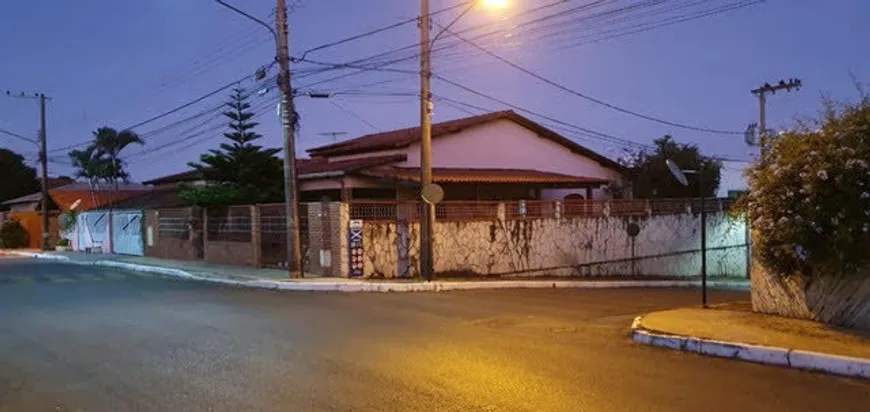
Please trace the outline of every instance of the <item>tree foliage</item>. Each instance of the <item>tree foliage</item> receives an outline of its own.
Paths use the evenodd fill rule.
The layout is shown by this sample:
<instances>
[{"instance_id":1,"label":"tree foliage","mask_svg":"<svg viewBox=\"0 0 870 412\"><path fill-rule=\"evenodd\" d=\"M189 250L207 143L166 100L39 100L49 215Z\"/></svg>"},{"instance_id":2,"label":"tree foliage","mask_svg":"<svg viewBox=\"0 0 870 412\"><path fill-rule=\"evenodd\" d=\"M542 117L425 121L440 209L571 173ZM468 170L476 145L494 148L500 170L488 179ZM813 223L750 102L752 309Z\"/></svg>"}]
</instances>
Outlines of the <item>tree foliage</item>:
<instances>
[{"instance_id":1,"label":"tree foliage","mask_svg":"<svg viewBox=\"0 0 870 412\"><path fill-rule=\"evenodd\" d=\"M820 117L783 132L770 143L767 154L747 171L751 192L742 204L741 210L749 213L755 233L754 251L764 265L779 274L825 275L855 273L856 269L870 264L870 153L870 99L865 98L857 104L828 104Z\"/></svg>"},{"instance_id":2,"label":"tree foliage","mask_svg":"<svg viewBox=\"0 0 870 412\"><path fill-rule=\"evenodd\" d=\"M145 143L135 132L128 130L119 131L108 127L102 127L93 132L93 141L85 149L72 151L68 154L76 170L76 177L84 178L92 182L102 181L107 182L121 181L128 182L130 176L125 167L126 163L120 156L121 152L131 145L136 144L141 145Z\"/></svg>"},{"instance_id":3,"label":"tree foliage","mask_svg":"<svg viewBox=\"0 0 870 412\"><path fill-rule=\"evenodd\" d=\"M283 194L283 174L281 161L276 155L282 150L278 148L265 148L255 143L263 137L254 131L258 123L251 121L254 115L250 110L247 93L242 89L234 89L230 100L227 104L228 110L223 113L229 120L229 131L223 134L228 141L200 156L200 162L188 164L200 173L208 184L206 187L184 188L181 193L181 198L191 205L206 207L239 204L251 204L281 201Z\"/></svg>"},{"instance_id":4,"label":"tree foliage","mask_svg":"<svg viewBox=\"0 0 870 412\"><path fill-rule=\"evenodd\" d=\"M26 230L17 219L9 219L0 226L0 248L11 248L9 249L28 247L28 234Z\"/></svg>"},{"instance_id":5,"label":"tree foliage","mask_svg":"<svg viewBox=\"0 0 870 412\"><path fill-rule=\"evenodd\" d=\"M0 176L3 182L0 186L0 202L13 199L39 191L40 187L35 169L26 165L24 157L10 150L4 148L0 148Z\"/></svg>"},{"instance_id":6,"label":"tree foliage","mask_svg":"<svg viewBox=\"0 0 870 412\"><path fill-rule=\"evenodd\" d=\"M701 192L700 181L698 174L687 174L688 186L684 186L675 179L666 164L666 160L670 159L678 165L682 170L699 170L703 172L703 193L705 197L715 197L720 183L722 165L720 161L703 156L696 145L676 143L671 136L667 135L654 141L655 149L651 151L641 151L621 161L629 170L628 174L632 189L635 198L685 198L698 197Z\"/></svg>"}]
</instances>

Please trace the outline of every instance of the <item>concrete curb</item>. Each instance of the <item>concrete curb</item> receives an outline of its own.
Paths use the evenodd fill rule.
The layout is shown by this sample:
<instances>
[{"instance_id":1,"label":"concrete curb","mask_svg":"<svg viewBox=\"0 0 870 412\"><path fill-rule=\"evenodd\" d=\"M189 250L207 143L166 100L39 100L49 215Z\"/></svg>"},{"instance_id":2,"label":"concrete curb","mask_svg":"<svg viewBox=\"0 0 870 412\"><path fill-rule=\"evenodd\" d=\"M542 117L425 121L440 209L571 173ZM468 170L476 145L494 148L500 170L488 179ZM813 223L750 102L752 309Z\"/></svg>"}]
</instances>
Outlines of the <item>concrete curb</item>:
<instances>
[{"instance_id":1,"label":"concrete curb","mask_svg":"<svg viewBox=\"0 0 870 412\"><path fill-rule=\"evenodd\" d=\"M668 334L645 329L642 324L642 317L637 317L632 324L630 333L632 340L639 343L684 351L697 353L708 356L741 360L750 362L825 373L855 378L870 379L870 359L841 356L818 352L799 350L787 348L763 346L750 344Z\"/></svg>"},{"instance_id":2,"label":"concrete curb","mask_svg":"<svg viewBox=\"0 0 870 412\"><path fill-rule=\"evenodd\" d=\"M561 281L527 280L484 281L410 282L406 283L378 282L373 281L291 282L264 280L254 280L246 281L199 276L183 270L107 260L82 261L50 253L26 252L13 252L8 253L30 258L60 261L73 264L121 268L128 270L166 275L192 280L202 281L242 287L290 291L377 292L437 292L492 289L572 289L637 288L665 288L700 287L700 281L661 280L647 281ZM708 287L717 289L748 290L749 284L723 281L709 281Z\"/></svg>"}]
</instances>

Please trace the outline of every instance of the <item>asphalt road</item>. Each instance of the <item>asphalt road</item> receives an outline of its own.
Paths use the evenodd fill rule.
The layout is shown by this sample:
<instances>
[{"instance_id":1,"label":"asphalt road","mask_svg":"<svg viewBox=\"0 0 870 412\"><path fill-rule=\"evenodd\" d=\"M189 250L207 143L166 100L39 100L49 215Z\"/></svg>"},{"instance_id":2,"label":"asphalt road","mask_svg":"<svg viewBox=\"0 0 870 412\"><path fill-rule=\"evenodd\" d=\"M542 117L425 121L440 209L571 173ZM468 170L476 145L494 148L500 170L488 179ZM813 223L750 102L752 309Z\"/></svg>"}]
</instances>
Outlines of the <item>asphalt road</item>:
<instances>
[{"instance_id":1,"label":"asphalt road","mask_svg":"<svg viewBox=\"0 0 870 412\"><path fill-rule=\"evenodd\" d=\"M870 385L866 382L687 354L633 344L626 335L632 318L644 312L697 303L696 290L520 290L425 294L354 294L292 293L236 289L114 270L6 258L0 260L0 411L453 411L866 411L870 402ZM712 293L713 301L747 299L743 293Z\"/></svg>"}]
</instances>

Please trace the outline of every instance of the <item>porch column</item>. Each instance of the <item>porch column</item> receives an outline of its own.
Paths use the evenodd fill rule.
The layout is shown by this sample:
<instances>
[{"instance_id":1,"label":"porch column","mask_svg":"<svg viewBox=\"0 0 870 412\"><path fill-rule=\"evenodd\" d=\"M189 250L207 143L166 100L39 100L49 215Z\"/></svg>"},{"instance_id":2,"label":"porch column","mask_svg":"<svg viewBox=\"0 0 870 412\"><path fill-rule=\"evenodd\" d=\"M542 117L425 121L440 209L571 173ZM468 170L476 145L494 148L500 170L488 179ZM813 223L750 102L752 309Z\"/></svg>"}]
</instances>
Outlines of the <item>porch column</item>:
<instances>
[{"instance_id":1,"label":"porch column","mask_svg":"<svg viewBox=\"0 0 870 412\"><path fill-rule=\"evenodd\" d=\"M593 198L593 189L590 187L586 187L586 200L592 200Z\"/></svg>"}]
</instances>

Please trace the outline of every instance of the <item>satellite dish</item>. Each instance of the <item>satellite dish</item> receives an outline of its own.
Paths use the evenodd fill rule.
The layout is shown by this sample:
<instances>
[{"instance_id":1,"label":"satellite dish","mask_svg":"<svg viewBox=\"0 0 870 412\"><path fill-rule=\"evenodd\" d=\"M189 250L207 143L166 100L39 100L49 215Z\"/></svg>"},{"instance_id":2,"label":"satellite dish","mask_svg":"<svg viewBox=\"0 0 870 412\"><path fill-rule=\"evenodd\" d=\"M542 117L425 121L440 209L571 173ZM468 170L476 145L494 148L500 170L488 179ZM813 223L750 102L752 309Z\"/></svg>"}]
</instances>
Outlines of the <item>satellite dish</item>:
<instances>
[{"instance_id":1,"label":"satellite dish","mask_svg":"<svg viewBox=\"0 0 870 412\"><path fill-rule=\"evenodd\" d=\"M688 181L685 175L678 165L670 159L666 159L666 163L669 169L672 174L676 179L678 181L684 186L688 186Z\"/></svg>"},{"instance_id":2,"label":"satellite dish","mask_svg":"<svg viewBox=\"0 0 870 412\"><path fill-rule=\"evenodd\" d=\"M78 208L80 205L82 201L82 199L78 199L70 206L70 210L74 210Z\"/></svg>"},{"instance_id":3,"label":"satellite dish","mask_svg":"<svg viewBox=\"0 0 870 412\"><path fill-rule=\"evenodd\" d=\"M442 187L436 184L431 183L426 185L422 187L421 195L422 199L427 203L434 205L442 201L444 197L444 192Z\"/></svg>"}]
</instances>

